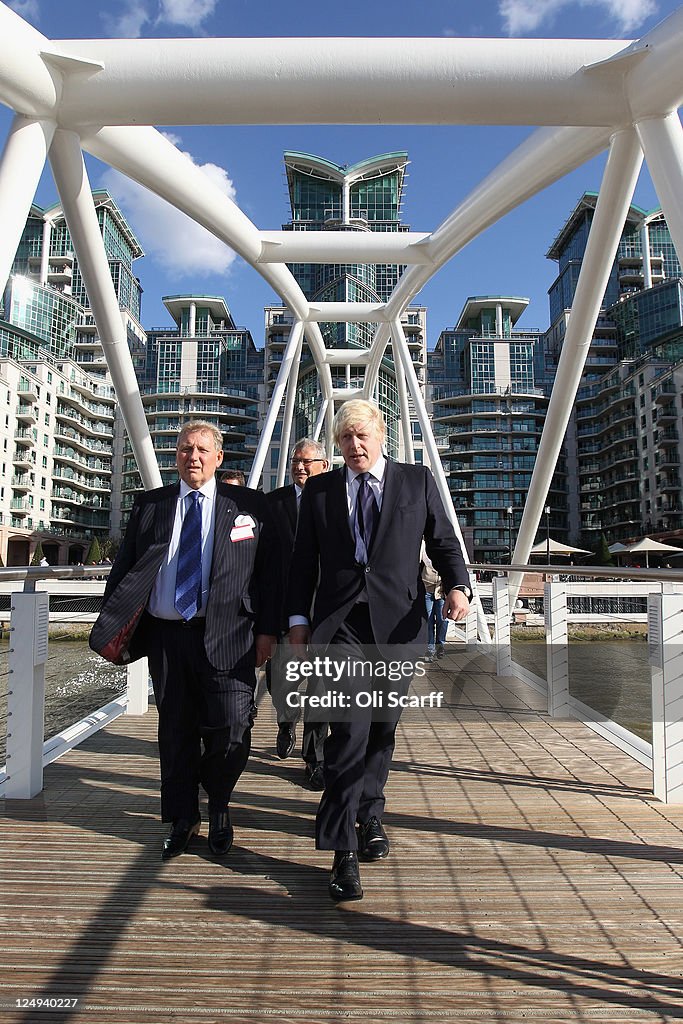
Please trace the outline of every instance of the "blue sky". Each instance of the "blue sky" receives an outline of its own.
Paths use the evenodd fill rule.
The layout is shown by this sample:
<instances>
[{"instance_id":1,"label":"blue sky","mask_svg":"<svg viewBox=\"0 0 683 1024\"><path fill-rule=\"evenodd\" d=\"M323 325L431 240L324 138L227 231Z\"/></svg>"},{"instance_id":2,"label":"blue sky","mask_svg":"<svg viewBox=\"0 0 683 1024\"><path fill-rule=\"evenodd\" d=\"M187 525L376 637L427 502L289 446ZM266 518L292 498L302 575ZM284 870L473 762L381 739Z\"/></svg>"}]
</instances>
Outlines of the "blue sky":
<instances>
[{"instance_id":1,"label":"blue sky","mask_svg":"<svg viewBox=\"0 0 683 1024\"><path fill-rule=\"evenodd\" d=\"M432 36L637 38L679 6L664 0L481 0L476 4L462 0L396 0L389 6L349 0L341 5L241 0L72 0L14 0L8 4L49 38L212 36ZM404 202L404 219L415 231L432 231L484 175L496 166L530 131L522 127L282 127L170 128L175 141L235 200L260 229L277 229L289 218L282 155L286 149L307 151L343 164L388 151L408 150L410 162ZM583 166L493 226L442 269L416 299L429 307L428 334L431 348L442 329L454 324L468 295L503 294L529 297L531 303L518 326L545 328L548 323L547 291L556 268L544 255L584 190L598 189L605 160L603 156ZM87 160L93 187L109 187L137 234L147 255L135 265L144 288L142 324L149 328L171 323L160 299L165 294L192 292L225 296L236 321L250 328L258 347L262 344L264 305L278 300L260 276L223 246L145 192L95 160ZM642 171L634 201L647 209L658 204L647 170ZM45 206L57 201L49 170L42 179L36 201ZM4 139L12 114L0 107L0 130Z\"/></svg>"}]
</instances>

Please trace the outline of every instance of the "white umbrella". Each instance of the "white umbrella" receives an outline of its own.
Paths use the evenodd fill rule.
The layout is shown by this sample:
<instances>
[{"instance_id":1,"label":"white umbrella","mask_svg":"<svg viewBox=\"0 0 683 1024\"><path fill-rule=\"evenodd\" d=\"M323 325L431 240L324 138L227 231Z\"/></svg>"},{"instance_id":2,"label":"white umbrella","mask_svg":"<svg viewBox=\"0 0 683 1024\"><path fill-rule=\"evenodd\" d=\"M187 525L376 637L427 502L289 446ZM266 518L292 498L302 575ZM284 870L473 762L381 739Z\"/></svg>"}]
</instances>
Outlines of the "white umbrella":
<instances>
[{"instance_id":1,"label":"white umbrella","mask_svg":"<svg viewBox=\"0 0 683 1024\"><path fill-rule=\"evenodd\" d=\"M613 554L617 554L628 551L628 547L620 542L616 542L609 546L608 550Z\"/></svg>"},{"instance_id":2,"label":"white umbrella","mask_svg":"<svg viewBox=\"0 0 683 1024\"><path fill-rule=\"evenodd\" d=\"M683 554L683 549L661 542L655 540L646 536L639 541L627 547L626 550L629 555L633 554L644 553L646 558L646 567L649 567L649 553L662 553L667 552L679 554Z\"/></svg>"},{"instance_id":3,"label":"white umbrella","mask_svg":"<svg viewBox=\"0 0 683 1024\"><path fill-rule=\"evenodd\" d=\"M542 541L532 547L530 551L530 555L542 555L548 552L553 555L568 556L575 554L592 554L589 551L562 543L550 538L549 541Z\"/></svg>"}]
</instances>

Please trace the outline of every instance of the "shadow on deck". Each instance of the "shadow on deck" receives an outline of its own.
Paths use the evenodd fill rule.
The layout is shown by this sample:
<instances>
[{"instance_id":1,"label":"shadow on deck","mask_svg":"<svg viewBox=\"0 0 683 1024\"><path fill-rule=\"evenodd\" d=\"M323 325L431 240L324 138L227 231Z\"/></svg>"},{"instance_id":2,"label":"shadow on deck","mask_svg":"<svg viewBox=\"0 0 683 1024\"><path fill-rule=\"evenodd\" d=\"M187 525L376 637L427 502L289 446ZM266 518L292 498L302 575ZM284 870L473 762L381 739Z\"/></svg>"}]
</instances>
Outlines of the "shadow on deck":
<instances>
[{"instance_id":1,"label":"shadow on deck","mask_svg":"<svg viewBox=\"0 0 683 1024\"><path fill-rule=\"evenodd\" d=\"M138 1024L142 1021L307 1021L552 1020L669 1021L683 1017L683 809L654 801L649 772L575 721L556 721L538 712L543 699L521 681L492 676L489 662L470 660L460 674L453 653L431 670L431 684L446 693L445 709L404 713L388 790L387 827L393 844L389 860L362 867L365 899L358 903L335 907L326 893L330 856L313 849L313 819L318 796L304 788L300 760L278 761L274 753L275 723L268 698L261 702L250 761L234 799L235 846L223 864L211 860L203 834L182 858L162 865L158 854L166 828L159 823L154 710L142 718L123 717L47 769L42 797L4 805L0 854L2 874L0 1022L87 1021ZM54 1007L54 1000L78 999L77 1007Z\"/></svg>"}]
</instances>

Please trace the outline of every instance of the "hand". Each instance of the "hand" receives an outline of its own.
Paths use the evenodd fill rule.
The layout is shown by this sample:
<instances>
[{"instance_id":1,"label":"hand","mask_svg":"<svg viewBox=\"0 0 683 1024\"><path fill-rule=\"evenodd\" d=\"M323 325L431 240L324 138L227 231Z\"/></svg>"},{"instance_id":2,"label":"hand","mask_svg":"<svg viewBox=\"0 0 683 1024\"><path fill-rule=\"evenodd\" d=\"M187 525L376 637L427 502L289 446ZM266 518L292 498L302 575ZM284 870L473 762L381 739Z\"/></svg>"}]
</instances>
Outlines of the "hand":
<instances>
[{"instance_id":1,"label":"hand","mask_svg":"<svg viewBox=\"0 0 683 1024\"><path fill-rule=\"evenodd\" d=\"M442 617L456 622L464 620L467 616L469 612L470 604L464 593L460 590L456 589L452 589L447 595L444 601L442 612Z\"/></svg>"},{"instance_id":2,"label":"hand","mask_svg":"<svg viewBox=\"0 0 683 1024\"><path fill-rule=\"evenodd\" d=\"M273 654L277 641L276 636L261 634L255 636L255 646L256 668L260 667L270 660Z\"/></svg>"},{"instance_id":3,"label":"hand","mask_svg":"<svg viewBox=\"0 0 683 1024\"><path fill-rule=\"evenodd\" d=\"M311 637L311 630L309 625L295 625L290 627L289 634L289 644L292 649L295 656L304 656L306 647L310 643Z\"/></svg>"}]
</instances>

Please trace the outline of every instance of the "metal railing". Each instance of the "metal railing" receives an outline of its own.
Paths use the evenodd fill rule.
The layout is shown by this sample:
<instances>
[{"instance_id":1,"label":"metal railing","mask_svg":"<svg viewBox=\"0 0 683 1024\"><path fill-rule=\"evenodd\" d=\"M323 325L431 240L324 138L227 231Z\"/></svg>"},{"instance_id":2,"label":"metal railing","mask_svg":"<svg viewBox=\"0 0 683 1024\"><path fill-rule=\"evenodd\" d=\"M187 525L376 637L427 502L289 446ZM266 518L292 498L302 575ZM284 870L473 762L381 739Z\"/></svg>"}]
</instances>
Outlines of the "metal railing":
<instances>
[{"instance_id":1,"label":"metal railing","mask_svg":"<svg viewBox=\"0 0 683 1024\"><path fill-rule=\"evenodd\" d=\"M73 582L80 588L90 586L102 594L105 578L111 568L107 563L92 566L0 568L0 591L10 595L9 641L7 655L7 685L5 691L0 690L0 724L4 715L6 734L6 764L0 771L0 792L7 798L30 799L42 790L43 768L93 733L124 713L142 714L147 710L149 686L146 658L125 669L125 689L112 700L45 740L45 685L49 646L50 600L60 596L56 592ZM93 609L86 613L77 613L80 621L92 620L97 612ZM72 702L82 715L81 700Z\"/></svg>"},{"instance_id":2,"label":"metal railing","mask_svg":"<svg viewBox=\"0 0 683 1024\"><path fill-rule=\"evenodd\" d=\"M683 707L683 570L653 568L615 569L554 564L526 565L470 564L470 574L493 629L493 642L478 639L475 607L463 625L455 630L458 639L495 659L497 676L515 675L546 695L549 716L576 718L652 770L654 794L669 802L683 802L683 755L679 753L681 724L678 709ZM109 564L84 567L33 567L0 569L0 620L3 616L2 593L10 594L11 610L8 657L4 666L0 657L0 726L7 724L7 767L0 771L0 788L8 798L34 796L42 787L42 767L123 713L143 713L147 708L149 685L146 661L137 662L126 670L125 692L44 742L45 669L48 658L48 623L52 619L87 622L94 618L98 608L91 604L87 611L74 607L74 589L86 600L101 596ZM628 675L633 676L638 663L636 723L618 720L617 701L599 694L597 684L604 685L606 670L598 667L596 642L589 646L583 665L577 660L568 627L597 617L584 609L576 612L576 603L596 599L603 601L602 623L647 623L647 637L639 641L638 658L627 657ZM532 574L544 589L524 598L528 608L511 608L507 574ZM538 630L535 657L513 632L517 619ZM51 611L50 604L69 601L68 609ZM628 611L620 610L619 600L630 602ZM7 680L6 696L3 700L2 676ZM610 651L602 660L611 668Z\"/></svg>"}]
</instances>

